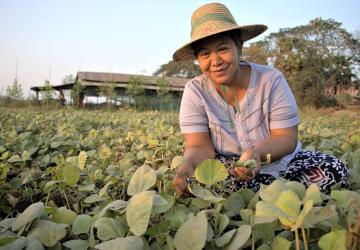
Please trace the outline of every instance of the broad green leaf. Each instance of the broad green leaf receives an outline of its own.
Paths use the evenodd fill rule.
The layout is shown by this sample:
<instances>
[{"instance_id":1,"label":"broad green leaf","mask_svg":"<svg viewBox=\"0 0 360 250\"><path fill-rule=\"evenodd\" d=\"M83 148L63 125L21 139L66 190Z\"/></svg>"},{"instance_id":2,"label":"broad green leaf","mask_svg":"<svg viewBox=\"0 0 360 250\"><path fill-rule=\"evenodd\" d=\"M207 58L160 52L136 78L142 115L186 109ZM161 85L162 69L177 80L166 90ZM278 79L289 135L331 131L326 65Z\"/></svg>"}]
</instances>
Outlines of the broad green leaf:
<instances>
[{"instance_id":1,"label":"broad green leaf","mask_svg":"<svg viewBox=\"0 0 360 250\"><path fill-rule=\"evenodd\" d=\"M303 206L303 207L300 213L296 219L296 221L294 225L292 227L292 231L294 231L301 227L304 227L303 223L304 223L306 217L310 212L313 207L313 200L307 200Z\"/></svg>"},{"instance_id":2,"label":"broad green leaf","mask_svg":"<svg viewBox=\"0 0 360 250\"><path fill-rule=\"evenodd\" d=\"M27 151L23 151L22 158L21 156L22 160L23 161L27 161L31 160L31 154Z\"/></svg>"},{"instance_id":3,"label":"broad green leaf","mask_svg":"<svg viewBox=\"0 0 360 250\"><path fill-rule=\"evenodd\" d=\"M19 238L3 246L0 246L0 250L17 250L22 249L26 246L27 240L25 237L17 237Z\"/></svg>"},{"instance_id":4,"label":"broad green leaf","mask_svg":"<svg viewBox=\"0 0 360 250\"><path fill-rule=\"evenodd\" d=\"M22 162L23 161L21 157L18 155L13 155L10 159L6 160L10 163L15 163Z\"/></svg>"},{"instance_id":5,"label":"broad green leaf","mask_svg":"<svg viewBox=\"0 0 360 250\"><path fill-rule=\"evenodd\" d=\"M76 217L77 216L75 212L64 207L60 207L52 214L52 218L54 222L59 223L68 224L72 224Z\"/></svg>"},{"instance_id":6,"label":"broad green leaf","mask_svg":"<svg viewBox=\"0 0 360 250\"><path fill-rule=\"evenodd\" d=\"M165 213L165 217L171 222L171 226L177 228L178 228L182 225L183 225L186 220L186 219L190 212L189 208L188 208L183 205L178 205L175 205L169 210Z\"/></svg>"},{"instance_id":7,"label":"broad green leaf","mask_svg":"<svg viewBox=\"0 0 360 250\"><path fill-rule=\"evenodd\" d=\"M265 243L260 246L255 249L257 250L272 250L272 248L269 244L268 246L268 243Z\"/></svg>"},{"instance_id":8,"label":"broad green leaf","mask_svg":"<svg viewBox=\"0 0 360 250\"><path fill-rule=\"evenodd\" d=\"M103 188L99 191L99 195L103 197L109 196L108 195L107 189L110 188L108 187L114 184L113 181L108 181L110 182L107 182Z\"/></svg>"},{"instance_id":9,"label":"broad green leaf","mask_svg":"<svg viewBox=\"0 0 360 250\"><path fill-rule=\"evenodd\" d=\"M223 247L230 242L232 238L235 234L237 230L235 229L233 229L225 233L218 238L216 238L215 242L216 246L221 247Z\"/></svg>"},{"instance_id":10,"label":"broad green leaf","mask_svg":"<svg viewBox=\"0 0 360 250\"><path fill-rule=\"evenodd\" d=\"M131 178L127 190L127 194L130 196L146 191L155 185L157 179L155 170L151 168L151 167L147 165L144 165L139 168L136 171Z\"/></svg>"},{"instance_id":11,"label":"broad green leaf","mask_svg":"<svg viewBox=\"0 0 360 250\"><path fill-rule=\"evenodd\" d=\"M245 206L245 202L242 195L238 192L234 192L222 203L224 207L229 213L230 216L239 215L241 208L242 210Z\"/></svg>"},{"instance_id":12,"label":"broad green leaf","mask_svg":"<svg viewBox=\"0 0 360 250\"><path fill-rule=\"evenodd\" d=\"M222 233L228 225L229 223L229 218L228 216L224 214L220 214L217 218L217 222L216 224L217 226L216 231L217 235L223 234Z\"/></svg>"},{"instance_id":13,"label":"broad green leaf","mask_svg":"<svg viewBox=\"0 0 360 250\"><path fill-rule=\"evenodd\" d=\"M267 202L274 203L276 202L282 191L286 190L288 189L285 184L283 180L279 179L276 179L276 180L262 190L261 188L259 192L261 199L262 199Z\"/></svg>"},{"instance_id":14,"label":"broad green leaf","mask_svg":"<svg viewBox=\"0 0 360 250\"><path fill-rule=\"evenodd\" d=\"M128 204L128 202L121 200L116 200L112 202L111 202L104 207L99 213L97 216L99 218L103 217L105 214L107 210L111 210L116 211L122 210L126 208Z\"/></svg>"},{"instance_id":15,"label":"broad green leaf","mask_svg":"<svg viewBox=\"0 0 360 250\"><path fill-rule=\"evenodd\" d=\"M212 192L208 190L197 184L191 184L187 187L189 187L190 192L196 196L197 197L202 199L206 201L209 201L214 203L218 203L225 200L224 198L218 197L217 197L211 193Z\"/></svg>"},{"instance_id":16,"label":"broad green leaf","mask_svg":"<svg viewBox=\"0 0 360 250\"><path fill-rule=\"evenodd\" d=\"M95 184L91 183L93 184L84 185L80 185L78 186L78 190L82 192L83 191L94 191L95 189Z\"/></svg>"},{"instance_id":17,"label":"broad green leaf","mask_svg":"<svg viewBox=\"0 0 360 250\"><path fill-rule=\"evenodd\" d=\"M100 240L105 241L115 238L119 237L123 237L125 233L123 228L121 224L117 223L114 219L103 217L105 218L101 218L94 223L94 227L97 228L97 236Z\"/></svg>"},{"instance_id":18,"label":"broad green leaf","mask_svg":"<svg viewBox=\"0 0 360 250\"><path fill-rule=\"evenodd\" d=\"M243 221L247 224L251 225L252 223L251 219L252 220L254 220L255 216L254 211L251 209L242 209L240 210L240 214L242 221Z\"/></svg>"},{"instance_id":19,"label":"broad green leaf","mask_svg":"<svg viewBox=\"0 0 360 250\"><path fill-rule=\"evenodd\" d=\"M13 223L16 221L16 218L7 218L0 221L0 227L2 227L2 229L6 229L4 230L11 228L12 228Z\"/></svg>"},{"instance_id":20,"label":"broad green leaf","mask_svg":"<svg viewBox=\"0 0 360 250\"><path fill-rule=\"evenodd\" d=\"M64 142L58 141L54 141L56 142L52 142L50 145L50 147L54 149L58 148L64 144Z\"/></svg>"},{"instance_id":21,"label":"broad green leaf","mask_svg":"<svg viewBox=\"0 0 360 250\"><path fill-rule=\"evenodd\" d=\"M66 164L63 170L63 174L64 182L71 187L75 187L77 183L80 178L80 172L79 168L73 166L69 164Z\"/></svg>"},{"instance_id":22,"label":"broad green leaf","mask_svg":"<svg viewBox=\"0 0 360 250\"><path fill-rule=\"evenodd\" d=\"M249 189L241 189L235 192L236 193L242 194L241 195L245 203L245 206L248 206L250 202L254 197L256 193L253 191Z\"/></svg>"},{"instance_id":23,"label":"broad green leaf","mask_svg":"<svg viewBox=\"0 0 360 250\"><path fill-rule=\"evenodd\" d=\"M95 246L96 249L103 250L115 250L113 249L120 250L143 250L144 243L141 237L133 236L130 236L126 237L122 237L112 240L104 242Z\"/></svg>"},{"instance_id":24,"label":"broad green leaf","mask_svg":"<svg viewBox=\"0 0 360 250\"><path fill-rule=\"evenodd\" d=\"M330 197L336 201L336 203L338 206L346 209L346 208L351 200L351 199L360 200L360 194L357 193L353 191L345 190L334 190L330 192Z\"/></svg>"},{"instance_id":25,"label":"broad green leaf","mask_svg":"<svg viewBox=\"0 0 360 250\"><path fill-rule=\"evenodd\" d=\"M33 181L33 174L31 170L29 169L30 170L26 170L21 173L21 181L22 185L25 185Z\"/></svg>"},{"instance_id":26,"label":"broad green leaf","mask_svg":"<svg viewBox=\"0 0 360 250\"><path fill-rule=\"evenodd\" d=\"M283 191L278 198L278 199L275 204L280 209L287 214L287 215L283 217L279 217L279 219L283 225L291 226L294 223L296 219L299 214L301 205L302 204L299 198L296 193L291 190L287 190L289 191Z\"/></svg>"},{"instance_id":27,"label":"broad green leaf","mask_svg":"<svg viewBox=\"0 0 360 250\"><path fill-rule=\"evenodd\" d=\"M144 191L134 195L130 200L128 206L126 210L126 219L132 233L137 236L140 236L144 234L148 226L152 208L153 204L153 200L154 192L152 191Z\"/></svg>"},{"instance_id":28,"label":"broad green leaf","mask_svg":"<svg viewBox=\"0 0 360 250\"><path fill-rule=\"evenodd\" d=\"M206 240L207 242L211 242L213 239L215 234L213 229L210 223L208 223L207 226L207 233Z\"/></svg>"},{"instance_id":29,"label":"broad green leaf","mask_svg":"<svg viewBox=\"0 0 360 250\"><path fill-rule=\"evenodd\" d=\"M88 234L91 226L93 224L94 220L91 216L84 214L80 215L78 215L74 221L72 226L72 230L73 234L78 235L83 233Z\"/></svg>"},{"instance_id":30,"label":"broad green leaf","mask_svg":"<svg viewBox=\"0 0 360 250\"><path fill-rule=\"evenodd\" d=\"M81 151L79 154L78 159L78 165L81 170L84 170L86 162L87 157L87 153L85 151Z\"/></svg>"},{"instance_id":31,"label":"broad green leaf","mask_svg":"<svg viewBox=\"0 0 360 250\"><path fill-rule=\"evenodd\" d=\"M286 250L290 249L290 247L292 243L293 242L291 242L284 238L279 236L276 236L273 241L272 244L272 248L270 249L275 250Z\"/></svg>"},{"instance_id":32,"label":"broad green leaf","mask_svg":"<svg viewBox=\"0 0 360 250\"><path fill-rule=\"evenodd\" d=\"M44 250L44 248L41 242L37 239L31 236L28 236L27 239L26 249L24 250Z\"/></svg>"},{"instance_id":33,"label":"broad green leaf","mask_svg":"<svg viewBox=\"0 0 360 250\"><path fill-rule=\"evenodd\" d=\"M165 220L148 228L145 234L148 235L155 237L159 235L164 234L166 232L171 229L171 222L169 220Z\"/></svg>"},{"instance_id":34,"label":"broad green leaf","mask_svg":"<svg viewBox=\"0 0 360 250\"><path fill-rule=\"evenodd\" d=\"M67 225L65 224L58 224L50 221L42 220L37 220L32 230L29 233L29 237L31 234L31 236L36 238L44 245L48 247L54 246L58 241L65 237L66 233L66 229Z\"/></svg>"},{"instance_id":35,"label":"broad green leaf","mask_svg":"<svg viewBox=\"0 0 360 250\"><path fill-rule=\"evenodd\" d=\"M354 151L352 159L352 165L354 169L358 171L359 174L360 170L360 148L358 148L358 149Z\"/></svg>"},{"instance_id":36,"label":"broad green leaf","mask_svg":"<svg viewBox=\"0 0 360 250\"><path fill-rule=\"evenodd\" d=\"M322 199L321 199L319 187L314 183L313 183L306 189L305 198L304 196L303 201L304 205L308 200L312 200L314 205L320 205L322 203Z\"/></svg>"},{"instance_id":37,"label":"broad green leaf","mask_svg":"<svg viewBox=\"0 0 360 250\"><path fill-rule=\"evenodd\" d=\"M303 223L304 227L304 228L308 228L312 227L318 223L323 221L327 221L330 222L335 218L337 222L338 215L336 209L337 208L333 205L327 205L329 206L321 207L313 207L309 213L305 218Z\"/></svg>"},{"instance_id":38,"label":"broad green leaf","mask_svg":"<svg viewBox=\"0 0 360 250\"><path fill-rule=\"evenodd\" d=\"M202 250L205 245L207 234L207 220L206 216L205 211L201 211L195 216L188 220L180 227L175 235L174 241L174 245L177 250L186 250L190 249L195 250ZM196 229L196 233L194 233L194 229Z\"/></svg>"},{"instance_id":39,"label":"broad green leaf","mask_svg":"<svg viewBox=\"0 0 360 250\"><path fill-rule=\"evenodd\" d=\"M175 169L183 163L185 159L184 158L183 156L175 156L172 160L170 169L172 170Z\"/></svg>"},{"instance_id":40,"label":"broad green leaf","mask_svg":"<svg viewBox=\"0 0 360 250\"><path fill-rule=\"evenodd\" d=\"M263 242L271 240L275 237L275 232L279 230L279 222L277 221L275 221L270 223L256 224L253 227L253 231L254 241L262 240Z\"/></svg>"},{"instance_id":41,"label":"broad green leaf","mask_svg":"<svg viewBox=\"0 0 360 250\"><path fill-rule=\"evenodd\" d=\"M89 204L102 201L106 200L106 198L101 196L97 194L91 194L91 195L85 198L84 201L84 202Z\"/></svg>"},{"instance_id":42,"label":"broad green leaf","mask_svg":"<svg viewBox=\"0 0 360 250\"><path fill-rule=\"evenodd\" d=\"M101 145L99 149L99 154L100 158L104 160L110 157L111 153L111 152L110 148L105 145Z\"/></svg>"},{"instance_id":43,"label":"broad green leaf","mask_svg":"<svg viewBox=\"0 0 360 250\"><path fill-rule=\"evenodd\" d=\"M300 199L303 199L305 195L306 190L305 186L301 183L296 181L290 181L284 184L298 195Z\"/></svg>"},{"instance_id":44,"label":"broad green leaf","mask_svg":"<svg viewBox=\"0 0 360 250\"><path fill-rule=\"evenodd\" d=\"M160 168L156 170L156 175L158 180L163 180L164 178L165 176L166 178L166 172L170 169L166 166L164 166L160 167Z\"/></svg>"},{"instance_id":45,"label":"broad green leaf","mask_svg":"<svg viewBox=\"0 0 360 250\"><path fill-rule=\"evenodd\" d=\"M320 238L318 242L318 246L323 250L346 250L346 230L335 230L337 231L332 231L324 235Z\"/></svg>"},{"instance_id":46,"label":"broad green leaf","mask_svg":"<svg viewBox=\"0 0 360 250\"><path fill-rule=\"evenodd\" d=\"M8 235L10 236L5 236L1 235L0 238L0 247L5 246L18 239L18 237L16 235L12 236Z\"/></svg>"},{"instance_id":47,"label":"broad green leaf","mask_svg":"<svg viewBox=\"0 0 360 250\"><path fill-rule=\"evenodd\" d=\"M252 232L251 227L250 225L242 225L237 229L236 233L233 237L229 245L228 245L223 249L226 250L237 250L242 248L240 247L243 247L250 237Z\"/></svg>"},{"instance_id":48,"label":"broad green leaf","mask_svg":"<svg viewBox=\"0 0 360 250\"><path fill-rule=\"evenodd\" d=\"M163 213L170 209L173 205L175 201L174 197L171 195L167 193L162 193L160 194L154 194L154 199L153 204L152 213L159 214Z\"/></svg>"},{"instance_id":49,"label":"broad green leaf","mask_svg":"<svg viewBox=\"0 0 360 250\"><path fill-rule=\"evenodd\" d=\"M203 209L208 207L211 206L212 203L210 201L206 201L202 199L198 198L192 198L191 200L193 205L200 209Z\"/></svg>"},{"instance_id":50,"label":"broad green leaf","mask_svg":"<svg viewBox=\"0 0 360 250\"><path fill-rule=\"evenodd\" d=\"M203 184L211 186L212 185L218 182L225 180L228 176L228 171L224 165L218 160L211 159L207 159L207 160L202 161L196 168L194 175L197 181Z\"/></svg>"},{"instance_id":51,"label":"broad green leaf","mask_svg":"<svg viewBox=\"0 0 360 250\"><path fill-rule=\"evenodd\" d=\"M62 180L54 181L56 180L52 180L50 181L49 181L45 184L44 189L45 192L49 192L48 193L52 191L57 187L56 184L64 182Z\"/></svg>"},{"instance_id":52,"label":"broad green leaf","mask_svg":"<svg viewBox=\"0 0 360 250\"><path fill-rule=\"evenodd\" d=\"M43 215L44 215L44 204L41 202L37 202L39 203L35 203L26 208L16 219L12 226L12 231L17 231L22 227Z\"/></svg>"},{"instance_id":53,"label":"broad green leaf","mask_svg":"<svg viewBox=\"0 0 360 250\"><path fill-rule=\"evenodd\" d=\"M287 214L283 211L274 205L273 204L262 201L260 201L256 204L255 217L255 224L268 223L275 221L278 218L287 216Z\"/></svg>"},{"instance_id":54,"label":"broad green leaf","mask_svg":"<svg viewBox=\"0 0 360 250\"><path fill-rule=\"evenodd\" d=\"M72 250L87 250L89 247L89 242L86 240L71 240L64 243L63 242L63 246L64 246L71 249Z\"/></svg>"}]
</instances>

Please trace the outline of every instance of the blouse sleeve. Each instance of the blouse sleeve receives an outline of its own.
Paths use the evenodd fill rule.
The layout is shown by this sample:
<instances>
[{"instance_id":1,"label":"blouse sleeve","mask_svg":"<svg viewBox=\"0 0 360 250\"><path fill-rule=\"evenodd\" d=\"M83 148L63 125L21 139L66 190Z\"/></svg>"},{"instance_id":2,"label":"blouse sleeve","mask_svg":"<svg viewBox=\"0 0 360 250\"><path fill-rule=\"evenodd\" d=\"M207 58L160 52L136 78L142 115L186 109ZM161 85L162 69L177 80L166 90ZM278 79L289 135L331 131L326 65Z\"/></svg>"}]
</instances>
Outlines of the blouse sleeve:
<instances>
[{"instance_id":1,"label":"blouse sleeve","mask_svg":"<svg viewBox=\"0 0 360 250\"><path fill-rule=\"evenodd\" d=\"M279 76L275 77L273 85L271 87L269 99L270 103L270 129L286 128L291 127L297 125L299 121L297 107L295 99L293 94L283 74L279 72Z\"/></svg>"},{"instance_id":2,"label":"blouse sleeve","mask_svg":"<svg viewBox=\"0 0 360 250\"><path fill-rule=\"evenodd\" d=\"M209 132L208 125L208 120L204 106L201 100L200 94L193 81L189 81L185 86L181 102L179 118L180 122L180 128L182 133Z\"/></svg>"}]
</instances>

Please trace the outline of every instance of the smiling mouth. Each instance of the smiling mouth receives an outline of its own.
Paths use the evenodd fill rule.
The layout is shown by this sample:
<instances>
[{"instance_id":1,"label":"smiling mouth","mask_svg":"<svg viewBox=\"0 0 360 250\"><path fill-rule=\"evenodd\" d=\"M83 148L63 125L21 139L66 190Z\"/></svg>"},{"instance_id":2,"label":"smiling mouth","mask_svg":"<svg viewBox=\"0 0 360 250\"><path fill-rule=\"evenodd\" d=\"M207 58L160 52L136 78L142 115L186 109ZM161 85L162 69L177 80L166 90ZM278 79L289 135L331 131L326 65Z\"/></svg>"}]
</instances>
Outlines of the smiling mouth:
<instances>
[{"instance_id":1,"label":"smiling mouth","mask_svg":"<svg viewBox=\"0 0 360 250\"><path fill-rule=\"evenodd\" d=\"M223 69L213 70L212 73L220 73L224 72L227 68L221 68Z\"/></svg>"}]
</instances>

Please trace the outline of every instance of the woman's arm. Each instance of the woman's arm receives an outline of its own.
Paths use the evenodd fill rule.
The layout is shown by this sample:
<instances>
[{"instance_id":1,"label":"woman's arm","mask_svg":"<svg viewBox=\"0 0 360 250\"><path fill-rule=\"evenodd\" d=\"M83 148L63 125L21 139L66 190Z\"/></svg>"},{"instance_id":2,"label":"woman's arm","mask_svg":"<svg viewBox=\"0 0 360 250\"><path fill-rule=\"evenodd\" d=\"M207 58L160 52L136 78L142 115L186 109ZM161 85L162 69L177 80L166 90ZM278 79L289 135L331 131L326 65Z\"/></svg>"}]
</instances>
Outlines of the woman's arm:
<instances>
[{"instance_id":1,"label":"woman's arm","mask_svg":"<svg viewBox=\"0 0 360 250\"><path fill-rule=\"evenodd\" d=\"M186 178L191 177L193 174L197 165L206 159L213 159L215 156L215 152L214 148L209 132L200 132L194 133L185 134L185 149L184 156L185 160L183 164L178 167L177 173L173 181L173 185L176 192L179 196L183 196L185 197L190 195L188 191L187 186Z\"/></svg>"},{"instance_id":2,"label":"woman's arm","mask_svg":"<svg viewBox=\"0 0 360 250\"><path fill-rule=\"evenodd\" d=\"M280 159L286 155L290 154L294 151L297 144L298 138L298 129L297 125L289 128L285 128L275 129L270 130L270 136L268 140L264 142L255 145L254 148L245 151L240 158L240 160L245 161L251 159L255 159L258 163L255 173L256 175L259 171L261 166L260 163L267 161L267 155L270 154L271 156L271 161L274 161ZM247 174L249 180L254 177L253 172L250 170Z\"/></svg>"}]
</instances>

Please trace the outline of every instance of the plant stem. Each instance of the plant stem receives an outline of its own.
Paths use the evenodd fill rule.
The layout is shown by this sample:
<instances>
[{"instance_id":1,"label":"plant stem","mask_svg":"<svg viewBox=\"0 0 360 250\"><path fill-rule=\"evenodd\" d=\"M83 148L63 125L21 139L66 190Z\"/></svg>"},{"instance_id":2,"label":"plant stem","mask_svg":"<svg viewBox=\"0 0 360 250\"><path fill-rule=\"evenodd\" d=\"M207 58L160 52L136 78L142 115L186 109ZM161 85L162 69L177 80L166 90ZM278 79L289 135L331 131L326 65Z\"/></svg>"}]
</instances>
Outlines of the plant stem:
<instances>
[{"instance_id":1,"label":"plant stem","mask_svg":"<svg viewBox=\"0 0 360 250\"><path fill-rule=\"evenodd\" d=\"M255 250L255 239L254 235L255 237L254 232L255 232L254 227L253 212L252 210L251 213L251 223L252 233L251 231L252 235L252 250Z\"/></svg>"},{"instance_id":2,"label":"plant stem","mask_svg":"<svg viewBox=\"0 0 360 250\"><path fill-rule=\"evenodd\" d=\"M301 227L303 240L304 244L304 249L307 250L308 250L308 246L306 234L304 227Z\"/></svg>"},{"instance_id":3,"label":"plant stem","mask_svg":"<svg viewBox=\"0 0 360 250\"><path fill-rule=\"evenodd\" d=\"M48 194L46 198L45 205L46 207L47 205L50 194L50 192L48 192Z\"/></svg>"},{"instance_id":4,"label":"plant stem","mask_svg":"<svg viewBox=\"0 0 360 250\"><path fill-rule=\"evenodd\" d=\"M299 238L298 231L296 228L295 232L296 246L296 250L300 250L300 243Z\"/></svg>"},{"instance_id":5,"label":"plant stem","mask_svg":"<svg viewBox=\"0 0 360 250\"><path fill-rule=\"evenodd\" d=\"M65 191L62 189L64 196L69 210L70 209L71 210L68 199L67 198Z\"/></svg>"},{"instance_id":6,"label":"plant stem","mask_svg":"<svg viewBox=\"0 0 360 250\"><path fill-rule=\"evenodd\" d=\"M310 242L310 228L308 228L307 231L307 242Z\"/></svg>"}]
</instances>

